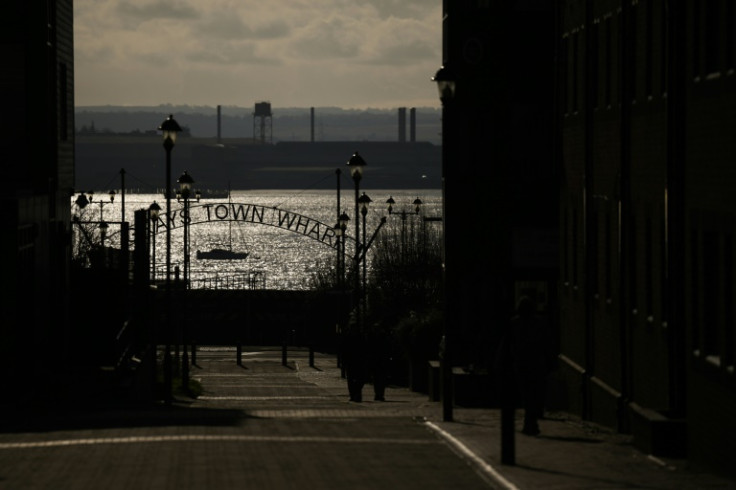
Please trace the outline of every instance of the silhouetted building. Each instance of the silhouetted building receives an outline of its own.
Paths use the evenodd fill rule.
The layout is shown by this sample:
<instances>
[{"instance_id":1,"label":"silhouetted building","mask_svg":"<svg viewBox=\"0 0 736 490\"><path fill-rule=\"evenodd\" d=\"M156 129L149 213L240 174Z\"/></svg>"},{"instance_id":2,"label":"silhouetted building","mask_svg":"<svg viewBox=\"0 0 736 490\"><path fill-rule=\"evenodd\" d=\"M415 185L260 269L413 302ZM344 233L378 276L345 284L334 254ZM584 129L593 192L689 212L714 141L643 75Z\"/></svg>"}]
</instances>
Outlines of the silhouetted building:
<instances>
[{"instance_id":1,"label":"silhouetted building","mask_svg":"<svg viewBox=\"0 0 736 490\"><path fill-rule=\"evenodd\" d=\"M257 102L254 107L253 118L253 139L261 142L261 144L272 143L272 126L273 116L270 102Z\"/></svg>"},{"instance_id":2,"label":"silhouetted building","mask_svg":"<svg viewBox=\"0 0 736 490\"><path fill-rule=\"evenodd\" d=\"M546 1L531 2L444 2L443 31L443 65L451 71L456 82L455 96L443 104L443 157L445 252L447 302L448 344L452 365L481 367L488 363L521 294L530 295L551 315L558 269L558 206L557 173L553 132L553 17L552 4Z\"/></svg>"},{"instance_id":3,"label":"silhouetted building","mask_svg":"<svg viewBox=\"0 0 736 490\"><path fill-rule=\"evenodd\" d=\"M615 427L622 432L633 432L635 443L650 453L682 455L730 470L736 454L732 436L736 431L736 367L735 275L736 187L734 103L736 99L736 8L731 1L657 0L598 2L570 0L557 3L558 35L557 98L564 171L560 198L562 243L560 290L561 359L571 408L589 419Z\"/></svg>"},{"instance_id":4,"label":"silhouetted building","mask_svg":"<svg viewBox=\"0 0 736 490\"><path fill-rule=\"evenodd\" d=\"M71 357L68 344L70 302L70 199L74 184L74 82L72 0L39 2L14 1L4 6L4 14L13 22L7 22L0 34L3 56L2 83L4 100L0 131L0 149L6 160L3 170L6 176L2 198L3 235L0 268L3 272L3 292L0 296L0 358L4 364L5 401L24 402L35 396L48 396L51 388L56 387L61 375L59 368Z\"/></svg>"}]
</instances>

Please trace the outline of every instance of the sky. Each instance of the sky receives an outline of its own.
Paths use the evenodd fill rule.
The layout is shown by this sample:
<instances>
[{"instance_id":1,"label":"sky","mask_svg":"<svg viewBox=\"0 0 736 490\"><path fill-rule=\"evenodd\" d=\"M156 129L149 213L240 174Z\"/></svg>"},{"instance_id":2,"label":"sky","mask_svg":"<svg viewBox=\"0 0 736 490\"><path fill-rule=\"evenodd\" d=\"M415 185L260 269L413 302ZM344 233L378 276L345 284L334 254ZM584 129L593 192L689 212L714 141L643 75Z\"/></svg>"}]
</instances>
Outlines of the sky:
<instances>
[{"instance_id":1,"label":"sky","mask_svg":"<svg viewBox=\"0 0 736 490\"><path fill-rule=\"evenodd\" d=\"M161 104L252 107L255 102L268 101L275 107L332 107L353 108L440 107L436 89L430 79L441 63L441 0L74 0L75 56L75 103L77 107L96 105L157 106Z\"/></svg>"}]
</instances>

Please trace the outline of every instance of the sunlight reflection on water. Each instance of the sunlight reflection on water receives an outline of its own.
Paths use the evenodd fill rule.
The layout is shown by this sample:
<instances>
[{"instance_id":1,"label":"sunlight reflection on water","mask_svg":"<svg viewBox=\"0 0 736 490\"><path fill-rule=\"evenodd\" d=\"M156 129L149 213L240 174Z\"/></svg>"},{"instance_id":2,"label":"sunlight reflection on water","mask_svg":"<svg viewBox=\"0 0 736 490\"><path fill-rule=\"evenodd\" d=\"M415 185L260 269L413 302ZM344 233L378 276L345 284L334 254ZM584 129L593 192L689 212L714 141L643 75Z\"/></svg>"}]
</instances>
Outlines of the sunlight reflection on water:
<instances>
[{"instance_id":1,"label":"sunlight reflection on water","mask_svg":"<svg viewBox=\"0 0 736 490\"><path fill-rule=\"evenodd\" d=\"M208 277L211 281L216 274L221 279L235 276L244 277L258 272L265 280L265 287L270 289L297 290L310 289L314 273L319 269L333 269L337 253L335 249L302 233L262 224L239 221L231 222L214 220L190 225L190 247L192 287L202 287L201 279ZM333 227L337 217L337 201L335 191L303 191L273 190L235 191L231 195L232 203L241 204L245 203L297 213ZM368 239L378 225L382 216L389 216L385 203L390 194L395 201L394 216L390 217L387 226L394 226L400 218L398 214L404 209L414 220L412 203L418 196L423 202L423 216L441 216L441 190L365 190L373 201L367 216L366 228ZM166 201L162 195L146 194L127 194L126 199L126 221L133 223L134 210L145 209L155 200L162 207L161 216L165 213ZM249 253L245 260L201 260L196 257L196 250L207 251L213 248L228 248L232 233L232 251ZM355 235L354 189L344 189L341 194L341 209L351 217L346 232L352 241ZM183 227L172 228L171 238L172 272L176 266L183 267ZM156 238L156 262L157 278L163 279L165 272L165 228L160 225ZM114 203L103 205L102 218L110 222L121 221L119 196ZM225 198L194 201L191 216L202 212L201 205L229 203ZM81 220L94 220L100 219L100 206L94 204L83 210ZM119 248L119 228L111 227L106 244ZM172 213L179 212L184 204L171 199Z\"/></svg>"}]
</instances>

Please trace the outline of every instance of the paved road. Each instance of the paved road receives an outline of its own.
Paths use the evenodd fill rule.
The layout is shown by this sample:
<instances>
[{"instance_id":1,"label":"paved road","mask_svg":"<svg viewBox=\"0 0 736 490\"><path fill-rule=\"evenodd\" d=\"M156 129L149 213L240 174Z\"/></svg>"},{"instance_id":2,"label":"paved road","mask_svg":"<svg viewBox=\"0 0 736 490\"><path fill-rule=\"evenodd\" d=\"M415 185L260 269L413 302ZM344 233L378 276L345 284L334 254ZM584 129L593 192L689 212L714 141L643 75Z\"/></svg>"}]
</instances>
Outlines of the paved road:
<instances>
[{"instance_id":1,"label":"paved road","mask_svg":"<svg viewBox=\"0 0 736 490\"><path fill-rule=\"evenodd\" d=\"M202 383L206 392L197 399L179 399L171 406L80 411L61 404L46 407L47 415L19 414L17 418L0 420L0 489L219 489L242 488L277 489L488 489L647 489L676 490L736 488L736 478L716 475L685 460L658 459L634 449L631 437L561 412L548 414L541 422L542 436L529 437L516 433L516 466L500 464L500 421L498 409L454 407L454 422L442 422L440 403L405 388L388 388L385 402L372 402L371 386L366 386L363 403L348 403L345 380L341 378L333 357L317 355L315 366L310 368L306 352L290 352L288 366L281 365L281 350L245 352L243 367L235 363L235 349L201 349L191 375ZM520 431L522 411L517 412L516 428Z\"/></svg>"},{"instance_id":2,"label":"paved road","mask_svg":"<svg viewBox=\"0 0 736 490\"><path fill-rule=\"evenodd\" d=\"M0 433L0 489L142 489L149 488L194 489L257 488L267 489L376 488L466 489L489 488L488 483L422 420L423 411L436 409L413 396L384 403L369 401L360 404L348 402L344 382L331 371L309 368L305 352L290 358L287 366L282 365L280 351L245 353L243 367L236 365L234 350L201 350L191 376L201 382L206 392L196 400L180 400L171 408L112 410L52 418L43 429ZM365 393L371 399L368 386Z\"/></svg>"}]
</instances>

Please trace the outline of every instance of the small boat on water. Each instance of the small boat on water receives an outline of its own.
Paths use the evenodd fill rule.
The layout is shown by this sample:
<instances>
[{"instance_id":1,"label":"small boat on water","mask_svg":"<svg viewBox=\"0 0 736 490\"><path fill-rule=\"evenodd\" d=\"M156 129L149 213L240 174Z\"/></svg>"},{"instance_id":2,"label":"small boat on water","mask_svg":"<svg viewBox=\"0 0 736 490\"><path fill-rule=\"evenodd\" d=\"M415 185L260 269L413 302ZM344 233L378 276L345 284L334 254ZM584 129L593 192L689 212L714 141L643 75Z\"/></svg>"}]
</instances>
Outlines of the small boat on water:
<instances>
[{"instance_id":1,"label":"small boat on water","mask_svg":"<svg viewBox=\"0 0 736 490\"><path fill-rule=\"evenodd\" d=\"M221 248L214 248L208 251L203 251L197 250L196 257L199 260L243 260L247 258L249 254L248 252L238 252L232 250L232 221L229 221L229 236L228 247L227 249ZM228 202L231 202L230 187L228 186L227 194Z\"/></svg>"},{"instance_id":2,"label":"small boat on water","mask_svg":"<svg viewBox=\"0 0 736 490\"><path fill-rule=\"evenodd\" d=\"M236 252L231 250L225 249L214 248L209 251L196 251L196 258L200 260L241 260L246 259L249 254L248 252Z\"/></svg>"}]
</instances>

